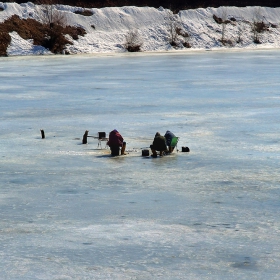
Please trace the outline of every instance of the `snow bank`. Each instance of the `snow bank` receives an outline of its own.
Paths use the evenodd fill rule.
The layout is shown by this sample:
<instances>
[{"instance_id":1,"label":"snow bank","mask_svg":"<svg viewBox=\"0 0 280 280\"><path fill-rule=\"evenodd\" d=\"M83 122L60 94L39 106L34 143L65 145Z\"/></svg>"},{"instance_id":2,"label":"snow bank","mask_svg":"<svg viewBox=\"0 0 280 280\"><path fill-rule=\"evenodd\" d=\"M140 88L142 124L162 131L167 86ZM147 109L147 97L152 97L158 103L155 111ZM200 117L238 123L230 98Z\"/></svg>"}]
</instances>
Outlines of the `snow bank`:
<instances>
[{"instance_id":1,"label":"snow bank","mask_svg":"<svg viewBox=\"0 0 280 280\"><path fill-rule=\"evenodd\" d=\"M73 54L82 53L94 53L125 52L124 44L127 33L131 30L137 29L143 43L141 51L166 51L174 48L170 45L170 19L171 11L161 7L157 9L150 7L120 7L96 9L86 9L92 11L92 16L83 16L74 12L83 10L82 8L63 5L56 5L56 9L61 11L65 16L69 25L84 27L87 33L83 38L81 35L77 41L69 38L74 44L67 46L67 51ZM181 11L176 15L172 15L173 20L182 27L184 31L188 33L189 37L181 40L187 40L192 49L241 48L279 48L280 44L280 30L278 26L280 22L280 8L256 7L247 7L243 8L233 7L221 7L217 8L195 9ZM2 22L12 15L17 13L22 19L31 18L39 20L38 14L41 7L30 2L22 4L0 2L0 5L4 10L0 12L0 22ZM45 54L49 52L39 47L31 46L33 42L20 39L13 31L11 45L8 49L8 55ZM252 29L251 24L256 17L262 21L269 25L269 30L258 35L261 43L256 45L253 41ZM226 24L223 32L223 25L219 24L213 19L213 15L223 18L230 19L230 23ZM221 44L222 33L228 44ZM180 49L185 49L180 44L175 48Z\"/></svg>"},{"instance_id":2,"label":"snow bank","mask_svg":"<svg viewBox=\"0 0 280 280\"><path fill-rule=\"evenodd\" d=\"M18 35L17 32L12 32L11 34L10 32L11 39L12 38L10 46L8 48L8 53L11 55L36 55L51 54L51 52L41 46L37 46L33 45L33 41L32 39L28 40L25 40Z\"/></svg>"}]
</instances>

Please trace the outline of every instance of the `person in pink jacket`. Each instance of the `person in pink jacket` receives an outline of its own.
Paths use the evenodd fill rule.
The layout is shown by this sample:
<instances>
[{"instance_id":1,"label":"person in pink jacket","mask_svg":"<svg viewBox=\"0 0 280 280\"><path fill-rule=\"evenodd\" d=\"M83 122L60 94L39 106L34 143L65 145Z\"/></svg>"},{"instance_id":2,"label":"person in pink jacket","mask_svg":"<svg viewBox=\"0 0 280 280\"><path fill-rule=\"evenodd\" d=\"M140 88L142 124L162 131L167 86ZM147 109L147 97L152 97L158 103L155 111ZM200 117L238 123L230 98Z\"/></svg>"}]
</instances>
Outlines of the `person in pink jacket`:
<instances>
[{"instance_id":1,"label":"person in pink jacket","mask_svg":"<svg viewBox=\"0 0 280 280\"><path fill-rule=\"evenodd\" d=\"M119 155L119 151L121 146L121 155L123 155L125 154L126 142L123 141L123 138L121 134L115 129L114 130L110 132L109 137L109 141L108 139L107 145L110 147L111 151L111 155L115 155L113 156Z\"/></svg>"}]
</instances>

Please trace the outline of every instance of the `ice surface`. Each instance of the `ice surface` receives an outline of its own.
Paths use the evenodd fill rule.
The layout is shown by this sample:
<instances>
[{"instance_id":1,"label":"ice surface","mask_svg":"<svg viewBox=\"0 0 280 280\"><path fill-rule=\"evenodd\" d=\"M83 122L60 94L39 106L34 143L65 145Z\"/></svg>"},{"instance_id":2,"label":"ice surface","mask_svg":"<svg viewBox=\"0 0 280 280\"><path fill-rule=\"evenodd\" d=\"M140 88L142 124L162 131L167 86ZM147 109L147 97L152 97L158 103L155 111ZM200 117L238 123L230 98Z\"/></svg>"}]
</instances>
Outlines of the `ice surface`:
<instances>
[{"instance_id":1,"label":"ice surface","mask_svg":"<svg viewBox=\"0 0 280 280\"><path fill-rule=\"evenodd\" d=\"M145 55L73 56L0 58L0 159L0 239L0 267L2 279L274 279L280 277L279 218L279 164L280 150L279 146L280 92L279 71L280 51L216 52ZM84 131L89 130L89 135L96 135L98 131L110 131L117 128L127 142L128 156L111 158L107 149L97 149L97 139L88 138L88 145L81 144ZM156 132L164 133L168 129L180 137L179 152L162 158L142 158L140 149L149 147ZM188 146L191 153L181 153L181 146ZM40 129L44 129L47 139L41 139Z\"/></svg>"}]
</instances>

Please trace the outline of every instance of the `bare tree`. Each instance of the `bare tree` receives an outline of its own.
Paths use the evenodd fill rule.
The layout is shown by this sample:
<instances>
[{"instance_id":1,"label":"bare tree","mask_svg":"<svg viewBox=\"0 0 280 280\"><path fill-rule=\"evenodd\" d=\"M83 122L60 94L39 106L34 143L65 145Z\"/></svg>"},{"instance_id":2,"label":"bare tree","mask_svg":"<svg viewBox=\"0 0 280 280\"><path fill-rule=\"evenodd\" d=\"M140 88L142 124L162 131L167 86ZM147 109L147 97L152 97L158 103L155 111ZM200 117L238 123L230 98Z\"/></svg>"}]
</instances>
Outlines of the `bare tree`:
<instances>
[{"instance_id":1,"label":"bare tree","mask_svg":"<svg viewBox=\"0 0 280 280\"><path fill-rule=\"evenodd\" d=\"M256 43L260 43L259 36L259 32L257 30L258 22L260 22L260 8L258 8L254 10L252 22L251 28L253 35L253 41Z\"/></svg>"},{"instance_id":2,"label":"bare tree","mask_svg":"<svg viewBox=\"0 0 280 280\"><path fill-rule=\"evenodd\" d=\"M226 40L225 39L225 35L226 25L228 22L228 18L227 20L228 15L227 10L226 8L223 8L221 14L222 23L221 21L222 29L221 36L222 34L221 40L222 44L225 44Z\"/></svg>"},{"instance_id":3,"label":"bare tree","mask_svg":"<svg viewBox=\"0 0 280 280\"><path fill-rule=\"evenodd\" d=\"M78 32L78 31L75 27L71 27L67 26L67 19L64 13L57 9L55 0L37 0L38 8L38 19L42 24L44 28L45 35L44 37L44 41L42 45L46 48L55 53L63 53L66 44L70 42L66 38L64 34L68 34L74 30Z\"/></svg>"},{"instance_id":4,"label":"bare tree","mask_svg":"<svg viewBox=\"0 0 280 280\"><path fill-rule=\"evenodd\" d=\"M176 32L180 38L181 40L182 38L182 45L187 48L191 48L191 42L190 44L191 38L191 37L189 33L187 32L183 22L180 14L179 13L180 21L178 21L179 24L176 29Z\"/></svg>"},{"instance_id":5,"label":"bare tree","mask_svg":"<svg viewBox=\"0 0 280 280\"><path fill-rule=\"evenodd\" d=\"M259 7L257 8L256 8L254 12L252 21L251 28L253 35L253 39L254 43L259 44L261 43L260 38L260 34L268 30L269 26L269 24L267 24L264 22L264 18L261 14L261 8Z\"/></svg>"},{"instance_id":6,"label":"bare tree","mask_svg":"<svg viewBox=\"0 0 280 280\"><path fill-rule=\"evenodd\" d=\"M190 42L190 37L183 26L182 20L178 16L173 14L170 10L168 10L166 15L165 20L167 27L168 36L168 40L171 46L177 47L182 46L189 48L191 47Z\"/></svg>"},{"instance_id":7,"label":"bare tree","mask_svg":"<svg viewBox=\"0 0 280 280\"><path fill-rule=\"evenodd\" d=\"M178 44L178 32L177 34L178 23L175 15L169 10L168 9L165 19L167 27L167 29L169 37L168 39L170 44L173 46L177 46Z\"/></svg>"},{"instance_id":8,"label":"bare tree","mask_svg":"<svg viewBox=\"0 0 280 280\"><path fill-rule=\"evenodd\" d=\"M227 9L228 8L224 7L222 8L220 13L221 17L219 17L214 14L213 17L213 18L216 22L217 23L221 25L221 39L219 41L224 45L228 44L231 45L232 45L232 41L231 40L227 40L225 36L226 30L226 26L231 22L228 18L228 14Z\"/></svg>"},{"instance_id":9,"label":"bare tree","mask_svg":"<svg viewBox=\"0 0 280 280\"><path fill-rule=\"evenodd\" d=\"M136 30L129 30L127 34L125 36L125 42L124 47L130 52L137 52L141 50L141 46L143 45L143 42L141 37L138 31L138 30L134 29Z\"/></svg>"},{"instance_id":10,"label":"bare tree","mask_svg":"<svg viewBox=\"0 0 280 280\"><path fill-rule=\"evenodd\" d=\"M237 43L242 43L242 36L244 32L244 26L242 21L241 20L238 24L237 35L238 36L237 39Z\"/></svg>"},{"instance_id":11,"label":"bare tree","mask_svg":"<svg viewBox=\"0 0 280 280\"><path fill-rule=\"evenodd\" d=\"M64 13L56 9L56 2L53 0L37 0L37 4L41 5L41 9L39 13L39 18L42 23L48 25L51 30L55 25L65 27L67 24L67 19Z\"/></svg>"}]
</instances>

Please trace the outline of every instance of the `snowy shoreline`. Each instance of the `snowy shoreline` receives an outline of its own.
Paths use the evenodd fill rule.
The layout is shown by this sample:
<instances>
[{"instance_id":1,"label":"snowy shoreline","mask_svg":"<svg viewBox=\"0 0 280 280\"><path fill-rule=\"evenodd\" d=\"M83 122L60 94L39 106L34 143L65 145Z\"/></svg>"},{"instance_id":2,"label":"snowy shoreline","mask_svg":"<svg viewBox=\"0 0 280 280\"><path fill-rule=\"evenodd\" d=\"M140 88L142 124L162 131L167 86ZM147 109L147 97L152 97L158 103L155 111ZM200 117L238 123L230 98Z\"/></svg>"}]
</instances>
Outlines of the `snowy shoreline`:
<instances>
[{"instance_id":1,"label":"snowy shoreline","mask_svg":"<svg viewBox=\"0 0 280 280\"><path fill-rule=\"evenodd\" d=\"M99 54L128 53L124 45L129 31L136 30L142 43L141 50L146 56L149 52L154 53L187 52L185 53L209 50L214 51L223 51L275 49L280 49L280 8L256 7L225 7L188 10L181 11L177 14L173 14L170 10L162 8L142 7L134 7L130 6L122 7L95 9L85 9L92 12L92 16L84 16L76 13L84 8L62 5L56 5L56 10L63 14L67 20L68 25L84 28L86 32L85 36L78 36L77 40L68 37L72 44L65 47L68 54ZM22 19L31 18L40 21L41 6L29 2L22 4L0 2L0 6L3 10L0 14L0 23L13 15L17 15ZM15 32L10 32L11 42L7 50L8 56L37 55L44 55L53 54L41 46L35 46L32 39L24 40ZM170 43L171 29L179 26L188 36L176 35L177 44L174 48ZM252 26L253 22L263 22L267 28L261 32L256 34L252 34ZM227 22L227 24L220 24L215 21L215 16ZM186 40L191 48L186 48L182 45ZM255 43L253 38L257 35L260 43Z\"/></svg>"},{"instance_id":2,"label":"snowy shoreline","mask_svg":"<svg viewBox=\"0 0 280 280\"><path fill-rule=\"evenodd\" d=\"M277 52L280 51L280 47L278 48L246 48L242 49L238 48L234 48L226 49L228 48L204 49L178 50L160 51L135 52L131 53L129 52L115 53L117 52L107 53L79 53L74 55L76 57L102 58L109 57L117 58L118 57L140 57L147 56L145 57L152 56L162 56L169 55L173 56L203 54L208 52L215 53L234 53L255 52L253 51L260 52L273 51ZM40 55L36 55L32 54L16 55L11 55L7 57L0 57L0 60L8 60L12 58L22 59L39 58L45 59L46 57L51 58L69 57L68 55L58 54L57 55L51 54Z\"/></svg>"}]
</instances>

